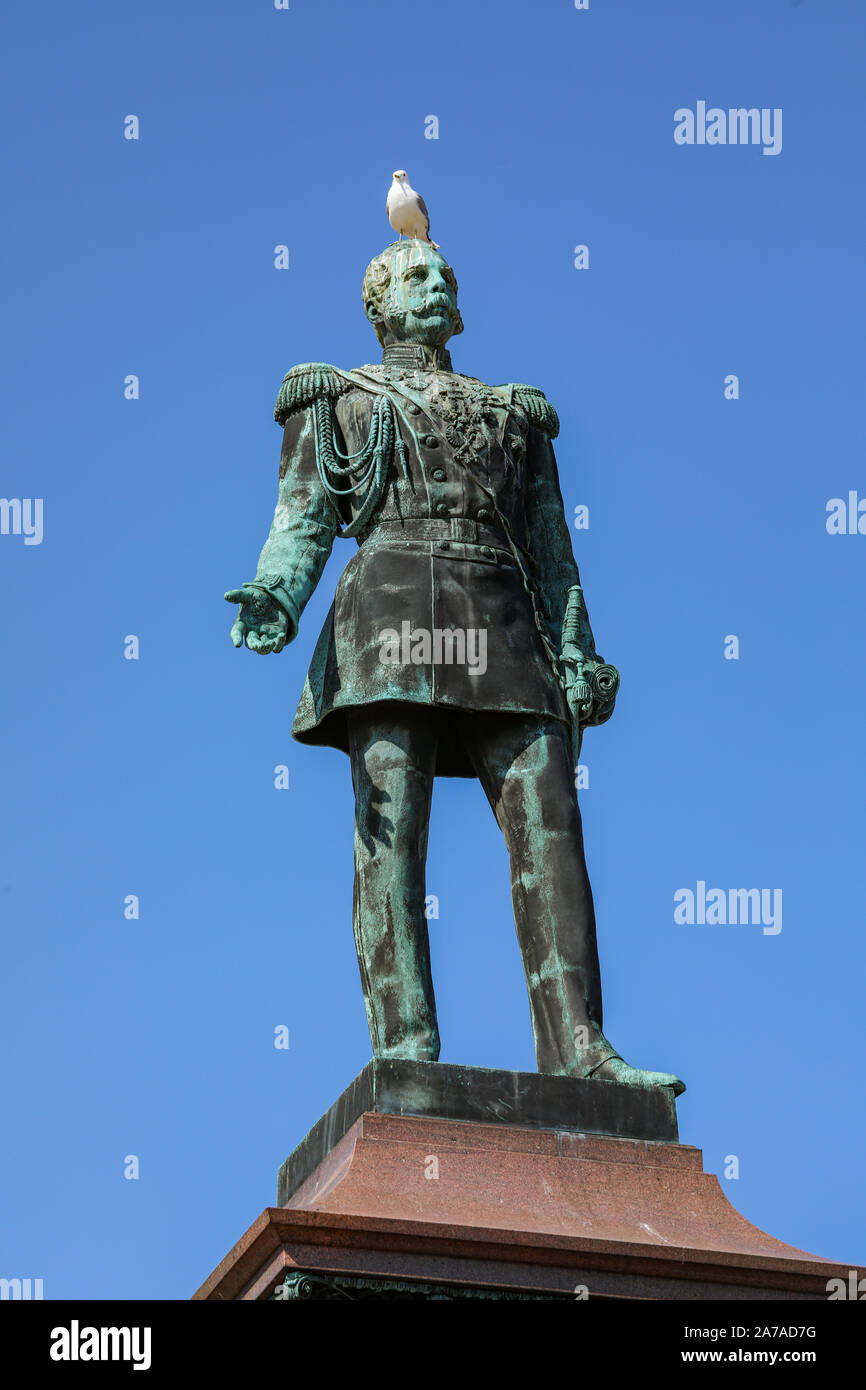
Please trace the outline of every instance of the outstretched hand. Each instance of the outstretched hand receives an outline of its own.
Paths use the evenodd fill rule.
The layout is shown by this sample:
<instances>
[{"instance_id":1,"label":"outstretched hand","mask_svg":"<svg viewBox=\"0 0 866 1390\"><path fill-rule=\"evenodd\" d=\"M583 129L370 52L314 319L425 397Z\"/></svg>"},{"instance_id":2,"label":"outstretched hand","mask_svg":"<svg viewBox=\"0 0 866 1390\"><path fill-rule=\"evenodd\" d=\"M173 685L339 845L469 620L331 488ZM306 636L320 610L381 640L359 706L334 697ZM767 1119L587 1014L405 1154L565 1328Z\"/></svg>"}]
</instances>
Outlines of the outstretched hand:
<instances>
[{"instance_id":1,"label":"outstretched hand","mask_svg":"<svg viewBox=\"0 0 866 1390\"><path fill-rule=\"evenodd\" d=\"M286 613L270 595L262 591L241 588L228 591L224 596L227 602L241 605L240 611L231 629L230 636L237 649L245 644L251 650L263 655L280 652L288 641L288 619Z\"/></svg>"}]
</instances>

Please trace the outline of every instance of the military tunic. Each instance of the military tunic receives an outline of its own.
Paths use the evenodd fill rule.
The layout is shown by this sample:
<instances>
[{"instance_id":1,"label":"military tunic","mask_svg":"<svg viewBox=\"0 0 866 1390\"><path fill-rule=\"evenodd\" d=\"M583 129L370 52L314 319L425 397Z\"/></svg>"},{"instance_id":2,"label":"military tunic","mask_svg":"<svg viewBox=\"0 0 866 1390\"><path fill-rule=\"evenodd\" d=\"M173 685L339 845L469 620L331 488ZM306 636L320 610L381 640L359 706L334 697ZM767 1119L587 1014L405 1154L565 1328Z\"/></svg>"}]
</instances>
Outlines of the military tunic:
<instances>
[{"instance_id":1,"label":"military tunic","mask_svg":"<svg viewBox=\"0 0 866 1390\"><path fill-rule=\"evenodd\" d=\"M356 538L359 547L340 577L333 603L314 653L291 732L298 741L348 749L345 708L396 699L446 710L522 713L570 720L555 664L568 588L579 582L551 442L558 428L555 413L540 392L524 387L493 387L451 371L447 351L400 344L385 350L383 364L339 374L331 418L337 460L363 456L380 396L387 395L398 437ZM341 478L335 491L321 465L323 424L313 388L281 396L284 430L277 509L252 583L267 590L285 611L292 637L339 533L358 521L372 482L352 493ZM446 632L462 632L476 663L458 660L463 646L446 637L435 660L416 645L416 660L407 659L406 634ZM458 740L441 742L436 771L445 775L475 775ZM404 661L385 660L384 633L399 634ZM483 664L479 659L481 631L487 647Z\"/></svg>"}]
</instances>

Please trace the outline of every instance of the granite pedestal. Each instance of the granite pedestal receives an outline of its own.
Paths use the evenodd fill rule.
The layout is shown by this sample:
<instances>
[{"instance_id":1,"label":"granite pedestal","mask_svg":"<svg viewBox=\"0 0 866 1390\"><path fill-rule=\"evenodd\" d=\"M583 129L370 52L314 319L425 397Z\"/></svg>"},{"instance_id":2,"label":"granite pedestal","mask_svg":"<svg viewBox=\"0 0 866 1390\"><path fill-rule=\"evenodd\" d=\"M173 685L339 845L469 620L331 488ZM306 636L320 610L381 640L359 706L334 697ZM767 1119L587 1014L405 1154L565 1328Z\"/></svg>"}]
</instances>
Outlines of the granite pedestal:
<instances>
[{"instance_id":1,"label":"granite pedestal","mask_svg":"<svg viewBox=\"0 0 866 1390\"><path fill-rule=\"evenodd\" d=\"M669 1090L649 1092L610 1083L428 1063L394 1061L370 1063L280 1167L277 1206L265 1210L193 1297L206 1300L344 1299L826 1299L829 1278L849 1278L849 1268L799 1250L755 1228L730 1205L714 1175L704 1173L699 1149L679 1143L674 1098Z\"/></svg>"}]
</instances>

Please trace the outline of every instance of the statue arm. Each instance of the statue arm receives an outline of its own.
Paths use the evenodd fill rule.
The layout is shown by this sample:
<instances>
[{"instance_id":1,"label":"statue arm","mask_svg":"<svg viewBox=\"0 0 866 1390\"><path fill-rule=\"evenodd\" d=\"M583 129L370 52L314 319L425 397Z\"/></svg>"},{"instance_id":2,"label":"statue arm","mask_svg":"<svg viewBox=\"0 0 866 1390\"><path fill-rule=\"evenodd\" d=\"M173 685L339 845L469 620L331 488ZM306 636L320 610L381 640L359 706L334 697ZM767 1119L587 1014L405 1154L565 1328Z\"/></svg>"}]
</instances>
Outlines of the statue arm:
<instances>
[{"instance_id":1,"label":"statue arm","mask_svg":"<svg viewBox=\"0 0 866 1390\"><path fill-rule=\"evenodd\" d=\"M339 518L320 481L316 465L313 414L310 408L295 411L285 420L277 502L270 530L259 557L255 578L225 595L228 601L243 604L232 638L239 646L247 635L247 645L258 651L280 650L296 636L301 614L319 582L339 528ZM265 642L255 641L256 618L279 630L276 637L267 633ZM238 624L252 630L254 641L249 641L249 631L237 633Z\"/></svg>"},{"instance_id":2,"label":"statue arm","mask_svg":"<svg viewBox=\"0 0 866 1390\"><path fill-rule=\"evenodd\" d=\"M550 635L555 647L559 648L569 589L580 584L580 576L573 552L570 533L565 514L552 441L538 426L529 429L527 465L530 479L527 510L529 547L536 564L536 580L542 595L550 625Z\"/></svg>"},{"instance_id":3,"label":"statue arm","mask_svg":"<svg viewBox=\"0 0 866 1390\"><path fill-rule=\"evenodd\" d=\"M551 440L545 432L532 427L528 458L531 480L527 516L530 546L536 565L536 576L549 619L551 640L560 653L561 677L576 729L606 721L613 711L619 684L619 673L605 662L597 652L572 547Z\"/></svg>"}]
</instances>

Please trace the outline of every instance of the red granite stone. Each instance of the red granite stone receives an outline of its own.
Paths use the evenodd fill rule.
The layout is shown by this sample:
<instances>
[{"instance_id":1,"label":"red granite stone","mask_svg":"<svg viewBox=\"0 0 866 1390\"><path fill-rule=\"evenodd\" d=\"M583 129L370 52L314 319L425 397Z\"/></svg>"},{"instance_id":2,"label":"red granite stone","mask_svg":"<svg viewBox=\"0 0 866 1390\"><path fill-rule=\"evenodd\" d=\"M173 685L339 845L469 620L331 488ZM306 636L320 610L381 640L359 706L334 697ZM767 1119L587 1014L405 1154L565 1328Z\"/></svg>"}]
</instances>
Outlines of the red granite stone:
<instances>
[{"instance_id":1,"label":"red granite stone","mask_svg":"<svg viewBox=\"0 0 866 1390\"><path fill-rule=\"evenodd\" d=\"M753 1226L730 1205L715 1176L703 1172L700 1151L689 1146L367 1112L353 1126L283 1208L268 1208L194 1296L198 1299L266 1299L289 1270L476 1285L505 1290L567 1293L584 1284L592 1297L709 1298L825 1298L828 1278L847 1277L848 1269L785 1244Z\"/></svg>"}]
</instances>

